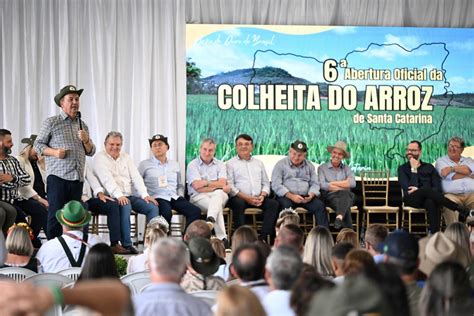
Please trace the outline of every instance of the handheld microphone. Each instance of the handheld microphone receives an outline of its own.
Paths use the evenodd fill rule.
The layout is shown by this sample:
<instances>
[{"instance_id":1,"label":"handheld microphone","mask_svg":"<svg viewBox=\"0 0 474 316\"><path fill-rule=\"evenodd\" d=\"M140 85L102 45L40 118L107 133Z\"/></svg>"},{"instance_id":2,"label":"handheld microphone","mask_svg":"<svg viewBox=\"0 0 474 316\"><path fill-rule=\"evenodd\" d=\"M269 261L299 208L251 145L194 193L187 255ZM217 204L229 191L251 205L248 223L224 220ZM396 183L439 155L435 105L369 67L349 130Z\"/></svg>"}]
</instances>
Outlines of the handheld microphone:
<instances>
[{"instance_id":1,"label":"handheld microphone","mask_svg":"<svg viewBox=\"0 0 474 316\"><path fill-rule=\"evenodd\" d=\"M77 118L79 119L79 123L80 129L81 130L83 129L82 124L81 117L81 113L79 110L77 113Z\"/></svg>"}]
</instances>

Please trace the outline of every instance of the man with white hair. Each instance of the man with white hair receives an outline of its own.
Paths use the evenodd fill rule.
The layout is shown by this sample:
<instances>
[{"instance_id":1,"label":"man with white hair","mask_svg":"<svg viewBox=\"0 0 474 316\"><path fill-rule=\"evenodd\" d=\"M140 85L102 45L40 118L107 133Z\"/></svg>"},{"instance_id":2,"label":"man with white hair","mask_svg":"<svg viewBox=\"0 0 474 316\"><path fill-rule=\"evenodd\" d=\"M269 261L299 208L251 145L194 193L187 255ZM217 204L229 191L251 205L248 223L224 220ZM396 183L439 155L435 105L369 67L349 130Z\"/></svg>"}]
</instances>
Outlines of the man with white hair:
<instances>
[{"instance_id":1,"label":"man with white hair","mask_svg":"<svg viewBox=\"0 0 474 316\"><path fill-rule=\"evenodd\" d=\"M295 315L295 313L290 306L291 289L293 285L299 277L303 267L301 256L294 248L286 246L280 246L282 247L275 248L267 259L266 266L265 277L270 287L271 291L264 299L262 303L268 316L284 315L287 316Z\"/></svg>"},{"instance_id":2,"label":"man with white hair","mask_svg":"<svg viewBox=\"0 0 474 316\"><path fill-rule=\"evenodd\" d=\"M161 238L153 245L149 255L149 260L150 274L152 285L148 287L141 293L134 296L133 302L136 315L179 315L183 316L192 315L211 315L212 313L209 306L203 301L185 292L179 285L189 262L189 253L184 243L178 240L170 238Z\"/></svg>"}]
</instances>

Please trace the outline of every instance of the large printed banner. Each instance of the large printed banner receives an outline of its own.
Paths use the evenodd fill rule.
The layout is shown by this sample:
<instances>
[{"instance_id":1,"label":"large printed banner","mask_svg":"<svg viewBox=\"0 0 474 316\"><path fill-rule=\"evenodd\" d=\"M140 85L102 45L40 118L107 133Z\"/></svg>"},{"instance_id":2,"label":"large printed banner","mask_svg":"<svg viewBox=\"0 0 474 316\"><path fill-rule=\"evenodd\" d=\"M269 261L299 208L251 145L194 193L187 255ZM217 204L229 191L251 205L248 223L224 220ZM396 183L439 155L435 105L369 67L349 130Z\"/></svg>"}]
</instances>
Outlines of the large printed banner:
<instances>
[{"instance_id":1,"label":"large printed banner","mask_svg":"<svg viewBox=\"0 0 474 316\"><path fill-rule=\"evenodd\" d=\"M474 29L293 26L205 25L187 25L186 33L187 57L187 142L186 157L187 163L197 155L200 139L210 136L218 141L217 157L227 161L235 154L234 139L238 134L247 133L253 137L255 145L254 154L287 154L291 142L297 139L305 141L309 146L308 159L320 163L328 160L327 146L341 139L348 144L351 157L347 162L357 174L364 170L389 168L394 176L397 168L405 159L405 147L410 140L420 140L423 145L422 161L432 162L446 153L446 142L452 136L461 136L471 145L474 132Z\"/></svg>"}]
</instances>

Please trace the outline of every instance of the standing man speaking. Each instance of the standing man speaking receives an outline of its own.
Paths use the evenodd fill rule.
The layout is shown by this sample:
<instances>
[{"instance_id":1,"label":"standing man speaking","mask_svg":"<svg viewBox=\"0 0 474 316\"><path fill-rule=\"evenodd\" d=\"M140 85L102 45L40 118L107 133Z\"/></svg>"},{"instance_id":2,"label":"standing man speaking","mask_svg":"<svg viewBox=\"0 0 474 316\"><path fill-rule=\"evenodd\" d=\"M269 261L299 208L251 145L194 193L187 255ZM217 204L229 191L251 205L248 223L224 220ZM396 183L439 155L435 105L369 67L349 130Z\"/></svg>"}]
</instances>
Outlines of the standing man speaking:
<instances>
[{"instance_id":1,"label":"standing man speaking","mask_svg":"<svg viewBox=\"0 0 474 316\"><path fill-rule=\"evenodd\" d=\"M43 123L39 134L34 145L34 149L41 155L45 156L47 179L47 194L49 205L48 211L47 236L49 240L62 235L62 228L55 216L56 212L60 209L68 202L72 200L80 200L82 193L84 177L85 161L85 155L92 156L95 152L95 146L90 138L87 125L81 120L79 109L80 104L79 99L84 89L77 89L72 85L67 85L61 89L59 93L55 96L54 101L61 109L59 114L55 116L47 118Z\"/></svg>"}]
</instances>

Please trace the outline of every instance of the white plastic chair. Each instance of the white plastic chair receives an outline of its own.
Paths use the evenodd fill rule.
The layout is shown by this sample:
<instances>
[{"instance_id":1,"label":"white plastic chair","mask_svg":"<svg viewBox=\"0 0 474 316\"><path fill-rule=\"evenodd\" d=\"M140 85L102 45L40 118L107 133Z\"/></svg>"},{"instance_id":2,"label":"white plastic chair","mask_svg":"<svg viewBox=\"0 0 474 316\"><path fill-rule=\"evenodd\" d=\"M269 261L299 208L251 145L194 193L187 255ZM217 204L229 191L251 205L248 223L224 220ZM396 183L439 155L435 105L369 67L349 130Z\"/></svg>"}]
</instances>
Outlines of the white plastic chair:
<instances>
[{"instance_id":1,"label":"white plastic chair","mask_svg":"<svg viewBox=\"0 0 474 316\"><path fill-rule=\"evenodd\" d=\"M139 272L132 273L121 277L121 279L122 283L126 285L130 288L132 295L140 293L143 287L151 283L150 275L149 271L141 271Z\"/></svg>"},{"instance_id":2,"label":"white plastic chair","mask_svg":"<svg viewBox=\"0 0 474 316\"><path fill-rule=\"evenodd\" d=\"M215 305L216 303L218 292L219 291L211 290L204 290L200 291L196 291L188 293L194 296L197 297L206 303L211 307Z\"/></svg>"},{"instance_id":3,"label":"white plastic chair","mask_svg":"<svg viewBox=\"0 0 474 316\"><path fill-rule=\"evenodd\" d=\"M37 274L37 273L31 270L20 267L6 267L0 269L0 274L5 275L11 278L17 282L21 282L25 279L29 277Z\"/></svg>"},{"instance_id":4,"label":"white plastic chair","mask_svg":"<svg viewBox=\"0 0 474 316\"><path fill-rule=\"evenodd\" d=\"M59 271L58 274L63 275L69 278L74 281L77 281L78 278L81 273L82 269L81 267L73 267L69 268Z\"/></svg>"},{"instance_id":5,"label":"white plastic chair","mask_svg":"<svg viewBox=\"0 0 474 316\"><path fill-rule=\"evenodd\" d=\"M73 280L63 275L56 273L41 273L43 274L39 274L33 275L23 280L23 282L29 282L39 286L54 287L52 286L58 287L62 287L72 282Z\"/></svg>"}]
</instances>

